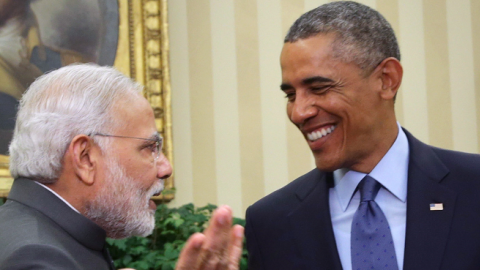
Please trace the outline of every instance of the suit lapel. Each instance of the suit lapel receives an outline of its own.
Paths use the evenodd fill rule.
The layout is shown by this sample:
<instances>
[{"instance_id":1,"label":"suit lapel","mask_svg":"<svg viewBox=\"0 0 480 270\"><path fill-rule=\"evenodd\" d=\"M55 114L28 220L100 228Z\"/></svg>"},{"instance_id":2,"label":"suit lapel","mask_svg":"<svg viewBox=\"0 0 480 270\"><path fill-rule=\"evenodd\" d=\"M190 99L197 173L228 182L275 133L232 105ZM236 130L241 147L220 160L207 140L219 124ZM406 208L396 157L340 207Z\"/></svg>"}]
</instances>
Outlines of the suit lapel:
<instances>
[{"instance_id":1,"label":"suit lapel","mask_svg":"<svg viewBox=\"0 0 480 270\"><path fill-rule=\"evenodd\" d=\"M433 151L431 147L424 144L414 138L408 131L404 130L409 141L410 155L408 179L406 239L405 246L404 269L414 270L433 269L439 269L448 238L451 223L455 209L456 193L439 184L450 172ZM297 190L297 196L300 202L297 208L293 211L287 217L296 240L297 248L301 257L305 262L307 269L342 269L333 232L329 207L329 190L333 175L317 172L302 187ZM443 203L444 211L430 211L430 203Z\"/></svg>"},{"instance_id":2,"label":"suit lapel","mask_svg":"<svg viewBox=\"0 0 480 270\"><path fill-rule=\"evenodd\" d=\"M446 246L450 228L451 221L453 217L455 207L456 193L440 185L441 180L444 179L449 172L445 166L438 158L431 148L412 137L409 133L405 131L409 140L410 148L410 156L408 178L407 212L406 235L404 265L404 269L439 269L441 264L442 257ZM430 211L430 203L443 203L443 211Z\"/></svg>"},{"instance_id":3,"label":"suit lapel","mask_svg":"<svg viewBox=\"0 0 480 270\"><path fill-rule=\"evenodd\" d=\"M307 269L327 269L331 270L342 269L335 241L330 215L328 193L329 195L329 187L332 180L332 174L326 174L319 171L298 189L296 194L300 202L299 206L287 216L294 235L299 253Z\"/></svg>"}]
</instances>

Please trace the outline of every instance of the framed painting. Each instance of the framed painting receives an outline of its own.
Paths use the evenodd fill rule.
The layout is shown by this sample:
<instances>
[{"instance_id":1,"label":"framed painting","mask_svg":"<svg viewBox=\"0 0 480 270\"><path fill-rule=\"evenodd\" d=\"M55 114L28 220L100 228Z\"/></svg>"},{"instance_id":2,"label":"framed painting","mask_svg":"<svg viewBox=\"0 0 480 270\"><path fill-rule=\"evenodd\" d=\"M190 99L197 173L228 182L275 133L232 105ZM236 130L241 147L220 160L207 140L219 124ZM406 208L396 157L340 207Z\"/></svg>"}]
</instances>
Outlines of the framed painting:
<instances>
[{"instance_id":1,"label":"framed painting","mask_svg":"<svg viewBox=\"0 0 480 270\"><path fill-rule=\"evenodd\" d=\"M9 173L8 143L12 137L18 100L31 82L37 77L46 72L74 62L93 62L103 65L112 65L125 74L145 86L144 94L154 110L156 124L159 131L164 138L164 154L173 162L171 123L169 67L168 58L167 0L8 0L0 8L0 163L0 197L7 196L13 180ZM174 182L172 177L165 181L165 191L155 199L168 201L174 198Z\"/></svg>"}]
</instances>

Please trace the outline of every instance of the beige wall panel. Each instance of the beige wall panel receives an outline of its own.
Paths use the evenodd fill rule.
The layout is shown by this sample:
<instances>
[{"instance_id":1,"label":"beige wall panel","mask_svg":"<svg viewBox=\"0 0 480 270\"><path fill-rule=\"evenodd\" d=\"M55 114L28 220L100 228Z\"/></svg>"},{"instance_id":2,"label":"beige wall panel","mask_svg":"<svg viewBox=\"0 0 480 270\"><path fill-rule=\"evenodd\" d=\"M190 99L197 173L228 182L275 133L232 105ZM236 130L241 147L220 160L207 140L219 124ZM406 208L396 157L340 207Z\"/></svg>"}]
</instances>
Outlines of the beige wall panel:
<instances>
[{"instance_id":1,"label":"beige wall panel","mask_svg":"<svg viewBox=\"0 0 480 270\"><path fill-rule=\"evenodd\" d=\"M475 88L476 102L477 130L477 134L480 134L480 0L471 0L471 4L470 11L471 9L472 27L472 33L474 56L474 70ZM477 136L477 144L480 145L480 136Z\"/></svg>"},{"instance_id":2,"label":"beige wall panel","mask_svg":"<svg viewBox=\"0 0 480 270\"><path fill-rule=\"evenodd\" d=\"M233 0L210 0L212 48L213 78L214 121L215 127L216 176L217 188L220 192L217 192L217 203L220 205L227 204L231 206L234 213L239 213L243 212L242 206L241 185L240 160L240 150L238 104L236 51L234 8L234 4Z\"/></svg>"},{"instance_id":3,"label":"beige wall panel","mask_svg":"<svg viewBox=\"0 0 480 270\"><path fill-rule=\"evenodd\" d=\"M215 163L214 118L212 59L210 16L210 6L208 0L187 1L188 30L189 64L191 111L192 149L192 166L194 198L194 203L200 206L210 203L217 204L217 198L216 167Z\"/></svg>"},{"instance_id":4,"label":"beige wall panel","mask_svg":"<svg viewBox=\"0 0 480 270\"><path fill-rule=\"evenodd\" d=\"M313 169L312 165L314 164L313 156L302 134L295 125L288 121L287 126L287 142L288 164L289 180L293 180ZM282 24L282 28L283 36L285 36L291 26L299 16L300 17L304 13L303 0L281 0Z\"/></svg>"},{"instance_id":5,"label":"beige wall panel","mask_svg":"<svg viewBox=\"0 0 480 270\"><path fill-rule=\"evenodd\" d=\"M282 40L284 38L291 26L295 21L297 19L305 12L304 5L304 0L281 0L281 9L282 31Z\"/></svg>"},{"instance_id":6,"label":"beige wall panel","mask_svg":"<svg viewBox=\"0 0 480 270\"><path fill-rule=\"evenodd\" d=\"M377 9L386 19L390 24L394 31L398 42L400 27L399 19L399 15L398 0L381 0L377 2ZM397 93L395 104L395 109L397 121L399 121L403 125L404 121L403 120L403 92L401 87ZM400 49L401 56L403 54L402 47Z\"/></svg>"},{"instance_id":7,"label":"beige wall panel","mask_svg":"<svg viewBox=\"0 0 480 270\"><path fill-rule=\"evenodd\" d=\"M378 8L377 7L376 4L377 6L377 1L375 0L358 0L355 2L358 2L362 4L366 5L374 9ZM379 0L381 1L383 0Z\"/></svg>"},{"instance_id":8,"label":"beige wall panel","mask_svg":"<svg viewBox=\"0 0 480 270\"><path fill-rule=\"evenodd\" d=\"M168 13L176 16L169 16L170 63L171 72L172 106L172 129L173 133L174 167L175 186L177 191L174 199L171 204L176 207L193 201L192 151L190 96L189 81L189 63L187 25L187 13L186 0L170 0L168 3Z\"/></svg>"},{"instance_id":9,"label":"beige wall panel","mask_svg":"<svg viewBox=\"0 0 480 270\"><path fill-rule=\"evenodd\" d=\"M285 100L279 89L281 82L281 78L279 61L279 57L283 43L281 17L281 5L280 0L263 0L257 2L259 46L259 66L261 97L263 146L264 168L264 177L265 193L270 193L288 183L287 145L286 128L287 120L285 110Z\"/></svg>"},{"instance_id":10,"label":"beige wall panel","mask_svg":"<svg viewBox=\"0 0 480 270\"><path fill-rule=\"evenodd\" d=\"M447 15L448 37L450 72L451 78L450 83L452 111L453 133L453 144L455 150L478 153L477 123L476 117L473 63L473 48L470 4L470 0L447 0Z\"/></svg>"},{"instance_id":11,"label":"beige wall panel","mask_svg":"<svg viewBox=\"0 0 480 270\"><path fill-rule=\"evenodd\" d=\"M261 102L259 68L259 44L257 11L256 4L256 0L243 0L241 1L235 1L235 24L237 63L237 77L239 116L240 144L241 186L242 202L244 211L249 206L265 195L263 182L264 178L263 161L262 129L261 112Z\"/></svg>"},{"instance_id":12,"label":"beige wall panel","mask_svg":"<svg viewBox=\"0 0 480 270\"><path fill-rule=\"evenodd\" d=\"M450 94L450 81L448 51L446 3L444 1L432 0L424 0L424 15L425 37L426 69L427 92L428 98L428 112L429 118L430 144L439 147L453 149L453 139Z\"/></svg>"},{"instance_id":13,"label":"beige wall panel","mask_svg":"<svg viewBox=\"0 0 480 270\"><path fill-rule=\"evenodd\" d=\"M318 7L319 6L329 2L331 1L325 0L304 0L304 12L306 12Z\"/></svg>"},{"instance_id":14,"label":"beige wall panel","mask_svg":"<svg viewBox=\"0 0 480 270\"><path fill-rule=\"evenodd\" d=\"M402 62L404 69L403 85L401 90L403 93L403 125L419 139L425 143L429 142L428 114L427 105L426 76L425 51L423 17L423 6L422 1L414 0L401 0L399 3L399 20L400 30L397 36L399 40L400 46L403 56Z\"/></svg>"}]
</instances>

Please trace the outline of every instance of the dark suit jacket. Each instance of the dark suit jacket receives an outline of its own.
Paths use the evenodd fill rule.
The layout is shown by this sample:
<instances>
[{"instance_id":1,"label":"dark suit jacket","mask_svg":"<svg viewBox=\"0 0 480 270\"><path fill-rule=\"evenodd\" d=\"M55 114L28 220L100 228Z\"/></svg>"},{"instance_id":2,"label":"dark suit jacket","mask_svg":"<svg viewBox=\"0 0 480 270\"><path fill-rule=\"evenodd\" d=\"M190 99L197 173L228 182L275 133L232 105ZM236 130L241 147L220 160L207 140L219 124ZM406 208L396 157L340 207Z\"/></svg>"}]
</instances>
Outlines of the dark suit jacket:
<instances>
[{"instance_id":1,"label":"dark suit jacket","mask_svg":"<svg viewBox=\"0 0 480 270\"><path fill-rule=\"evenodd\" d=\"M16 179L13 185L6 203L0 207L0 269L16 270L25 269L59 269L91 270L114 269L104 249L106 234L104 230L87 218L73 210L52 193L29 179Z\"/></svg>"},{"instance_id":2,"label":"dark suit jacket","mask_svg":"<svg viewBox=\"0 0 480 270\"><path fill-rule=\"evenodd\" d=\"M409 142L410 154L408 176L406 235L404 269L409 270L428 270L432 269L455 270L480 269L480 156L435 148L422 143L405 131ZM329 209L328 191L333 182L332 173L325 173L315 169L284 187L260 200L249 208L246 215L246 235L250 270L276 270L319 269L331 270L342 269L335 241ZM429 203L443 203L444 211L430 211Z\"/></svg>"}]
</instances>

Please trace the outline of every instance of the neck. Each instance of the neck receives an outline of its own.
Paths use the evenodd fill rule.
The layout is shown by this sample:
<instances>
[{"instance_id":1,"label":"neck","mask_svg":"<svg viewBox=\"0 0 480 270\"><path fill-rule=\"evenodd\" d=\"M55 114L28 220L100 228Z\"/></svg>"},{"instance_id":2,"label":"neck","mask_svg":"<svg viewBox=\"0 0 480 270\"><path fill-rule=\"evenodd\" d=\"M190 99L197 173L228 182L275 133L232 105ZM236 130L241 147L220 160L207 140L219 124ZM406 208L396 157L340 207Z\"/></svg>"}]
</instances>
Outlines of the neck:
<instances>
[{"instance_id":1,"label":"neck","mask_svg":"<svg viewBox=\"0 0 480 270\"><path fill-rule=\"evenodd\" d=\"M392 119L394 120L386 121L385 124L378 127L378 131L375 132L377 139L375 145L370 148L374 150L370 153L366 153L365 157L358 159L361 161L356 163L349 167L349 169L367 174L371 172L385 155L394 143L398 135L399 129L395 118Z\"/></svg>"},{"instance_id":2,"label":"neck","mask_svg":"<svg viewBox=\"0 0 480 270\"><path fill-rule=\"evenodd\" d=\"M66 181L60 177L55 183L49 184L45 184L45 186L49 188L62 198L67 202L80 213L83 214L84 212L84 206L79 198L81 198L84 193L81 188L73 188L75 189L69 188L66 184L65 186Z\"/></svg>"}]
</instances>

